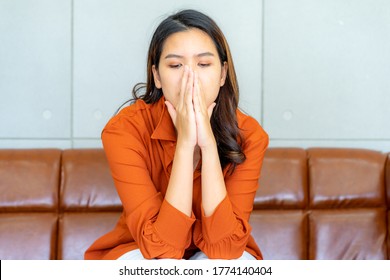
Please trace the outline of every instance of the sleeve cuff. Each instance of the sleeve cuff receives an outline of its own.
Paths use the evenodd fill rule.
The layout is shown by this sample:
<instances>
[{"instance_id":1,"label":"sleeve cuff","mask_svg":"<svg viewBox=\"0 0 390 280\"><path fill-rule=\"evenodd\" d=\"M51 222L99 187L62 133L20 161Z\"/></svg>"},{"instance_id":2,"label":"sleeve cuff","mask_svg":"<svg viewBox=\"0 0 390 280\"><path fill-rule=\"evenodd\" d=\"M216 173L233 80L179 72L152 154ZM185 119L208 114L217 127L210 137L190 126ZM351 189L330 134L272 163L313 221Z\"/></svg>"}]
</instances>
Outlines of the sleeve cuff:
<instances>
[{"instance_id":1,"label":"sleeve cuff","mask_svg":"<svg viewBox=\"0 0 390 280\"><path fill-rule=\"evenodd\" d=\"M202 232L204 237L208 242L212 244L218 242L222 239L231 234L235 230L237 221L230 201L227 195L220 203L217 207L212 215L206 218L202 207Z\"/></svg>"},{"instance_id":2,"label":"sleeve cuff","mask_svg":"<svg viewBox=\"0 0 390 280\"><path fill-rule=\"evenodd\" d=\"M162 203L158 217L154 225L155 230L159 237L166 242L176 248L184 248L188 247L191 241L191 230L192 226L195 221L195 218L193 212L191 217L187 216L175 208L164 199Z\"/></svg>"}]
</instances>

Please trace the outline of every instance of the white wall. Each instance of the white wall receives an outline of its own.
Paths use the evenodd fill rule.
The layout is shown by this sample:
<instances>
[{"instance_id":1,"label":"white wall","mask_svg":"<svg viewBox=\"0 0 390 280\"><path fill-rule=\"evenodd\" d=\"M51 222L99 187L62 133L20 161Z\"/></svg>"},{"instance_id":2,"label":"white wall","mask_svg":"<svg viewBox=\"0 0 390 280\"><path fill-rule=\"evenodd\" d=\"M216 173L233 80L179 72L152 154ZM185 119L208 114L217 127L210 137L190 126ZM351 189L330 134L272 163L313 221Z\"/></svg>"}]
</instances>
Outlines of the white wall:
<instances>
[{"instance_id":1,"label":"white wall","mask_svg":"<svg viewBox=\"0 0 390 280\"><path fill-rule=\"evenodd\" d=\"M259 121L270 135L270 146L325 147L360 147L390 152L390 2L385 0L253 0L247 1L223 0L213 1L167 0L163 1L141 0L0 0L0 148L56 147L60 148L101 147L100 131L122 102L131 97L132 85L145 80L146 54L150 38L158 23L172 12L185 8L199 9L214 18L223 30L231 46L241 91L241 107Z\"/></svg>"}]
</instances>

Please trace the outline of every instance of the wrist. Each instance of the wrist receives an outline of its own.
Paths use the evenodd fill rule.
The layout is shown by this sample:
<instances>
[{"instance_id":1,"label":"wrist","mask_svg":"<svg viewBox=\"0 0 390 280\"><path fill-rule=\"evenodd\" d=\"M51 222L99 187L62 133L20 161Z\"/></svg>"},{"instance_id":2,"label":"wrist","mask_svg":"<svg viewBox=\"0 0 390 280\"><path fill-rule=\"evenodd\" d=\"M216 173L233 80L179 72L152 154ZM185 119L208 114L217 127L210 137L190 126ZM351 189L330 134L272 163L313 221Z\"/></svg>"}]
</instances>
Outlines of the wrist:
<instances>
[{"instance_id":1,"label":"wrist","mask_svg":"<svg viewBox=\"0 0 390 280\"><path fill-rule=\"evenodd\" d=\"M217 151L217 144L214 138L213 136L213 138L203 144L204 145L199 146L202 152L202 154L205 153L207 153L211 151Z\"/></svg>"},{"instance_id":2,"label":"wrist","mask_svg":"<svg viewBox=\"0 0 390 280\"><path fill-rule=\"evenodd\" d=\"M178 140L176 147L176 149L175 153L179 152L181 153L188 154L186 153L193 155L194 149L195 149L195 145L190 142L186 141L182 141Z\"/></svg>"}]
</instances>

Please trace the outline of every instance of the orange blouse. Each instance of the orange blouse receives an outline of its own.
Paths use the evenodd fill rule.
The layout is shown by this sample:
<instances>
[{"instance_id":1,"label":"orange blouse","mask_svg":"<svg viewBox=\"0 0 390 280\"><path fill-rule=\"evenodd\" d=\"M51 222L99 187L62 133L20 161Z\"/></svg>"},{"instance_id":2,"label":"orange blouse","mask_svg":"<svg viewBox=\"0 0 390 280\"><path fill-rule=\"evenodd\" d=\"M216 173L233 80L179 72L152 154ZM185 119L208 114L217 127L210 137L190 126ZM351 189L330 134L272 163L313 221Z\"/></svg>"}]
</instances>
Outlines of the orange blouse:
<instances>
[{"instance_id":1,"label":"orange blouse","mask_svg":"<svg viewBox=\"0 0 390 280\"><path fill-rule=\"evenodd\" d=\"M116 188L123 205L123 212L115 228L94 242L85 253L85 259L116 259L126 252L139 248L145 258L188 258L199 249L210 258L227 259L239 258L245 250L258 259L262 259L261 252L250 234L251 228L248 222L253 206L253 202L257 187L264 154L268 144L268 136L255 119L237 110L237 121L245 141L244 152L246 156L245 162L237 166L233 174L229 175L227 168L223 171L227 192L227 196L217 207L211 216L205 217L201 204L201 174L199 169L194 171L193 182L193 209L192 216L188 217L168 203L164 198L170 177L176 144L176 135L174 126L162 98L154 104L147 104L139 99L132 105L123 109L109 121L102 133L102 141Z\"/></svg>"}]
</instances>

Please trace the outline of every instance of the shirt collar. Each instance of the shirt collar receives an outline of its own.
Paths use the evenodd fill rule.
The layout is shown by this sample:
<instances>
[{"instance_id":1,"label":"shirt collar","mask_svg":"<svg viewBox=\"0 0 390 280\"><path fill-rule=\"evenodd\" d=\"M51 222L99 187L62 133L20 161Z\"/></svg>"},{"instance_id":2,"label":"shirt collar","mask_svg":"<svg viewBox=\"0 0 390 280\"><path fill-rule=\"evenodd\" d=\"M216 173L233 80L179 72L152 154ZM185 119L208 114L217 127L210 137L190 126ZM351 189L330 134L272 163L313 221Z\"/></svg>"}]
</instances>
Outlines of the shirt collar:
<instances>
[{"instance_id":1,"label":"shirt collar","mask_svg":"<svg viewBox=\"0 0 390 280\"><path fill-rule=\"evenodd\" d=\"M153 119L157 122L157 124L151 136L152 139L172 141L176 141L177 138L175 128L174 126L171 118L165 104L165 99L163 95L158 102L156 102L152 112Z\"/></svg>"}]
</instances>

